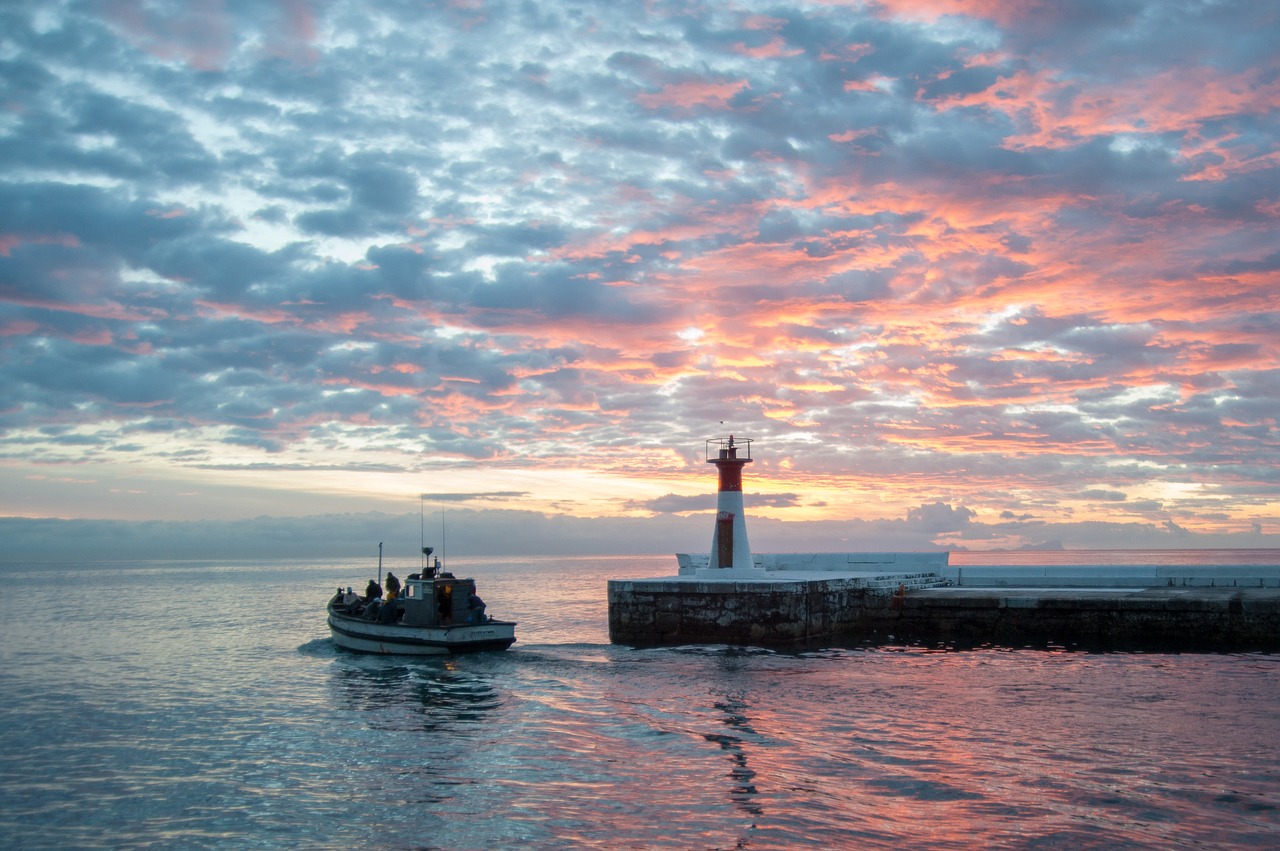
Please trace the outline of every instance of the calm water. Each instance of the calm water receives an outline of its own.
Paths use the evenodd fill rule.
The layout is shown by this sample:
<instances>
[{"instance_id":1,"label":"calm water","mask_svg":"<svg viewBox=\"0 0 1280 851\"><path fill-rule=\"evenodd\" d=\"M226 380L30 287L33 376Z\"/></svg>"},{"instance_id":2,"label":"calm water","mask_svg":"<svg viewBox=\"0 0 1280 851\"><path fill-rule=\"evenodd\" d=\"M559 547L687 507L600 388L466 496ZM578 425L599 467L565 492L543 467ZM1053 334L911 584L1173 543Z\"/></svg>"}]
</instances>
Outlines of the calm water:
<instances>
[{"instance_id":1,"label":"calm water","mask_svg":"<svg viewBox=\"0 0 1280 851\"><path fill-rule=\"evenodd\" d=\"M673 574L673 557L451 560L455 573L475 576L492 614L519 619L519 642L508 652L419 662L336 652L324 626L323 605L336 585L362 585L377 569L366 561L0 566L9 591L0 601L0 721L0 846L11 848L567 848L778 849L817 846L841 848L1232 848L1280 846L1280 656L1091 654L997 649L951 652L921 648L839 649L792 655L712 646L639 651L607 644L606 579Z\"/></svg>"}]
</instances>

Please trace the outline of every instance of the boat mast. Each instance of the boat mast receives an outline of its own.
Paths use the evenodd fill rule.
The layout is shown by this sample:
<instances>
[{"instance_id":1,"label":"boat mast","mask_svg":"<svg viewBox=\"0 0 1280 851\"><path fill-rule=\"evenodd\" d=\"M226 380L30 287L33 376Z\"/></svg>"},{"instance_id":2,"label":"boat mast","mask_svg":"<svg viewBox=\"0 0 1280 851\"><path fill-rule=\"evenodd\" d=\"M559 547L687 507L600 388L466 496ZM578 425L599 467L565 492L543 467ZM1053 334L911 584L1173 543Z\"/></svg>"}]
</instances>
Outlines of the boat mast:
<instances>
[{"instance_id":1,"label":"boat mast","mask_svg":"<svg viewBox=\"0 0 1280 851\"><path fill-rule=\"evenodd\" d=\"M437 569L429 564L432 555L435 551L434 547L425 545L425 499L428 494L420 493L419 497L420 501L420 576L424 579L428 578L428 571L433 577ZM439 558L434 563L439 567Z\"/></svg>"},{"instance_id":2,"label":"boat mast","mask_svg":"<svg viewBox=\"0 0 1280 851\"><path fill-rule=\"evenodd\" d=\"M378 550L379 554L378 559L378 585L381 586L382 582L382 558L383 544L381 541L378 546Z\"/></svg>"}]
</instances>

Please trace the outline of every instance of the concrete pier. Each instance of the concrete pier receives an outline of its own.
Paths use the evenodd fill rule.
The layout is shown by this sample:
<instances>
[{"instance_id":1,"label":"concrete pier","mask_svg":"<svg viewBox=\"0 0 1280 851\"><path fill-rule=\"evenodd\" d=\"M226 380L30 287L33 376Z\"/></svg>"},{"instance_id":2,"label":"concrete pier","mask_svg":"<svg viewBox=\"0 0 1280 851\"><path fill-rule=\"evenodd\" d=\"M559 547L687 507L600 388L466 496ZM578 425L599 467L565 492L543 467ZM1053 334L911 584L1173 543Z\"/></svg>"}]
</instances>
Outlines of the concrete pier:
<instances>
[{"instance_id":1,"label":"concrete pier","mask_svg":"<svg viewBox=\"0 0 1280 851\"><path fill-rule=\"evenodd\" d=\"M987 644L1006 646L1059 646L1101 650L1280 651L1280 588L1255 586L1161 586L1148 588L1069 588L1065 587L1009 588L952 587L909 593L865 610L854 638L874 642L906 641L973 646Z\"/></svg>"},{"instance_id":2,"label":"concrete pier","mask_svg":"<svg viewBox=\"0 0 1280 851\"><path fill-rule=\"evenodd\" d=\"M984 644L1061 646L1098 648L1280 651L1280 565L1095 565L951 566L948 552L812 553L756 554L748 547L742 493L742 466L751 462L751 440L729 437L706 440L707 461L717 466L719 480L717 512L710 553L677 555L678 575L655 579L613 580L608 583L610 641L637 646L712 644L788 646L910 642L971 646Z\"/></svg>"},{"instance_id":3,"label":"concrete pier","mask_svg":"<svg viewBox=\"0 0 1280 851\"><path fill-rule=\"evenodd\" d=\"M653 579L611 581L608 588L610 637L615 643L644 646L708 643L790 647L911 642L957 645L1050 646L1144 650L1280 651L1280 565L1191 565L950 566L946 553L754 554L751 570L706 569L703 555L680 555L677 576Z\"/></svg>"}]
</instances>

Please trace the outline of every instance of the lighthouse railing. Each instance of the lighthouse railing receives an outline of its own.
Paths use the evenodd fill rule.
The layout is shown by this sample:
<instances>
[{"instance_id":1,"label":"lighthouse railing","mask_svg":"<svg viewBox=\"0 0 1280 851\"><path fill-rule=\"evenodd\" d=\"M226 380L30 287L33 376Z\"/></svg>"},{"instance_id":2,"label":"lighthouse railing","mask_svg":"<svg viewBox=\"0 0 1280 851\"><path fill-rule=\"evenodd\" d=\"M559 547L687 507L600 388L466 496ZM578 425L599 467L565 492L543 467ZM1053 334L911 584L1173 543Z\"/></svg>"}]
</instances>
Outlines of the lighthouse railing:
<instances>
[{"instance_id":1,"label":"lighthouse railing","mask_svg":"<svg viewBox=\"0 0 1280 851\"><path fill-rule=\"evenodd\" d=\"M719 438L707 439L705 443L706 461L711 462L723 457L722 451L730 449L738 450L733 456L739 460L751 461L751 438L735 438L731 435L726 438ZM742 451L745 446L745 455Z\"/></svg>"}]
</instances>

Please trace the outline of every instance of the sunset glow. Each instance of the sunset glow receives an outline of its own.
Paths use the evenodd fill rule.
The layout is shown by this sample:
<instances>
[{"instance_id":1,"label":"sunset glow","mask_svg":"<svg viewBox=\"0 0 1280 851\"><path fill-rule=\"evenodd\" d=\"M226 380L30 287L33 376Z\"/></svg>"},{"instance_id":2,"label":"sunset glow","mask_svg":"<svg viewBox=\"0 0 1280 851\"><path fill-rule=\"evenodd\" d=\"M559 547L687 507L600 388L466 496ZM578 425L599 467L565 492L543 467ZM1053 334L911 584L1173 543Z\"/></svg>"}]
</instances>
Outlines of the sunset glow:
<instances>
[{"instance_id":1,"label":"sunset glow","mask_svg":"<svg viewBox=\"0 0 1280 851\"><path fill-rule=\"evenodd\" d=\"M710 4L379 4L299 2L200 7L164 1L146 4L16 3L2 10L0 164L0 474L8 517L194 521L415 509L418 493L449 492L475 511L649 523L662 549L706 544L667 539L666 524L714 509L702 441L731 432L756 440L745 504L765 522L751 540L761 551L836 546L1276 546L1280 538L1280 11L1268 3L1007 4L972 0Z\"/></svg>"}]
</instances>

